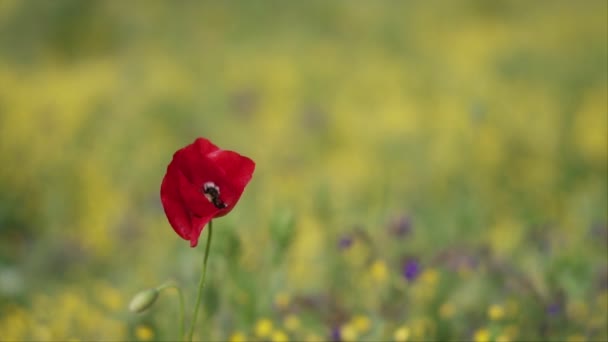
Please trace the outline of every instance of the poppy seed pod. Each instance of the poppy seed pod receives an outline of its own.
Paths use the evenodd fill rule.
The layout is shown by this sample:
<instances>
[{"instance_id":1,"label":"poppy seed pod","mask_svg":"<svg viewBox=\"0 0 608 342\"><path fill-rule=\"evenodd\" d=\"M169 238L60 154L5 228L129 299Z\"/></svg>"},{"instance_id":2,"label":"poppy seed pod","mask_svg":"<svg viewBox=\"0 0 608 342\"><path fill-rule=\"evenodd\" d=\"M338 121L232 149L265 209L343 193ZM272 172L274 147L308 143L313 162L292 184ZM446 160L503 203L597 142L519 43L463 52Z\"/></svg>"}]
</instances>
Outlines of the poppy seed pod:
<instances>
[{"instance_id":1,"label":"poppy seed pod","mask_svg":"<svg viewBox=\"0 0 608 342\"><path fill-rule=\"evenodd\" d=\"M159 292L156 288L144 290L136 294L133 298L129 304L129 310L132 312L139 313L143 312L153 305L158 298Z\"/></svg>"}]
</instances>

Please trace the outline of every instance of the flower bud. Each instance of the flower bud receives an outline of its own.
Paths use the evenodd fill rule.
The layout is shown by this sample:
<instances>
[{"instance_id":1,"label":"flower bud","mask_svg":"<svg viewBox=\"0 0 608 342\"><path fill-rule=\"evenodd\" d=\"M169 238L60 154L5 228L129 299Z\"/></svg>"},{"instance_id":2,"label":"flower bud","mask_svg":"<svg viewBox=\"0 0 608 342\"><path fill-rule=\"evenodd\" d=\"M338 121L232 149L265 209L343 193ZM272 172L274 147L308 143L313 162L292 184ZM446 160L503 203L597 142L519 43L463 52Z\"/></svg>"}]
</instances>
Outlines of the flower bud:
<instances>
[{"instance_id":1,"label":"flower bud","mask_svg":"<svg viewBox=\"0 0 608 342\"><path fill-rule=\"evenodd\" d=\"M136 313L140 313L146 310L151 306L152 306L158 297L159 293L158 289L152 288L154 289L148 289L140 292L135 295L129 304L129 310Z\"/></svg>"}]
</instances>

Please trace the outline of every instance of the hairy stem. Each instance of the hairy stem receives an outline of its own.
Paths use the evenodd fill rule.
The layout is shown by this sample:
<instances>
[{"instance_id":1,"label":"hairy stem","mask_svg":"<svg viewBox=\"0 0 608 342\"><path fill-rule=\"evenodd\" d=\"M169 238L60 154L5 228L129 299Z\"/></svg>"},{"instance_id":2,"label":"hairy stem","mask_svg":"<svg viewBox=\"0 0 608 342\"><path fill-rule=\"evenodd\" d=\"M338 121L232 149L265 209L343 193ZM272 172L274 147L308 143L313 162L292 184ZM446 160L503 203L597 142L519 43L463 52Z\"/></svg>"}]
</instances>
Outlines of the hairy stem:
<instances>
[{"instance_id":1,"label":"hairy stem","mask_svg":"<svg viewBox=\"0 0 608 342\"><path fill-rule=\"evenodd\" d=\"M202 272L199 282L198 288L198 292L196 300L189 333L188 337L188 341L192 341L194 329L196 322L202 295L202 291L204 286L205 279L207 266L207 262L211 243L212 237L212 221L210 221L207 229L208 231L208 237L205 250Z\"/></svg>"}]
</instances>

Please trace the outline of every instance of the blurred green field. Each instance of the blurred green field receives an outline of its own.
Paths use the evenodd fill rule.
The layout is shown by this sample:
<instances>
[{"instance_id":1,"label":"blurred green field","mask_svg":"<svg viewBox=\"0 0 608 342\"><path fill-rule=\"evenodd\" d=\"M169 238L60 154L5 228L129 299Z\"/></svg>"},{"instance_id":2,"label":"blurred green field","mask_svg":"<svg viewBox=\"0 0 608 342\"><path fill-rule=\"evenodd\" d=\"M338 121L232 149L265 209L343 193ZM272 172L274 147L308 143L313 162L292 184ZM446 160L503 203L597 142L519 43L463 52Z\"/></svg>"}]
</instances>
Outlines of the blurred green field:
<instances>
[{"instance_id":1,"label":"blurred green field","mask_svg":"<svg viewBox=\"0 0 608 342\"><path fill-rule=\"evenodd\" d=\"M0 1L0 8L0 340L175 340L178 333L177 296L169 291L146 313L137 316L127 311L128 300L139 291L173 278L183 286L190 315L207 234L195 250L172 231L159 200L160 183L173 152L201 136L255 160L258 169L234 212L216 221L197 340L315 341L438 340L513 341L521 340L592 341L608 340L608 8L606 1L427 1L293 2L113 1Z\"/></svg>"}]
</instances>

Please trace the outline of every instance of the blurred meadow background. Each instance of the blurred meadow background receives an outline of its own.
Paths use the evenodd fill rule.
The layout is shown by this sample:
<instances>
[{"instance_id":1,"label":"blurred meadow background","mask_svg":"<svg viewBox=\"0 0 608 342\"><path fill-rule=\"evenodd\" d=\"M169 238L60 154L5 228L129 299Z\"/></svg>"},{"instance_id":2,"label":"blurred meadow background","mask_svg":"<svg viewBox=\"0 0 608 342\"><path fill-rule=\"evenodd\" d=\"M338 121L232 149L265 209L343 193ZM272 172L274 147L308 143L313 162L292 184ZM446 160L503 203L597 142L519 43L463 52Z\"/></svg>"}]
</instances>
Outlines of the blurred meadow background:
<instances>
[{"instance_id":1,"label":"blurred meadow background","mask_svg":"<svg viewBox=\"0 0 608 342\"><path fill-rule=\"evenodd\" d=\"M607 178L608 6L606 1L394 1L220 2L188 1L1 1L0 11L0 340L175 340L178 336L178 296L167 290L146 314L128 313L128 301L137 292L175 278L186 293L186 315L191 313L207 234L195 250L175 234L166 219L159 198L160 183L173 152L201 136L257 161L255 176L232 214L217 220L196 339L244 341L293 341L438 340L513 341L521 340L596 341L608 339L608 247Z\"/></svg>"}]
</instances>

